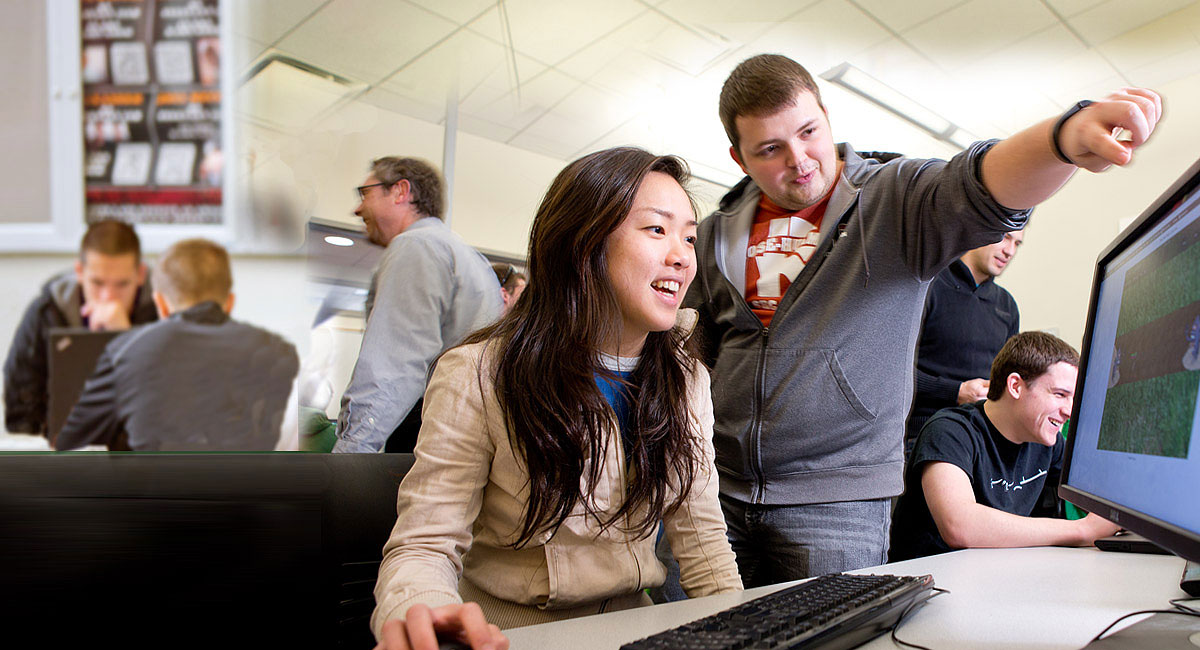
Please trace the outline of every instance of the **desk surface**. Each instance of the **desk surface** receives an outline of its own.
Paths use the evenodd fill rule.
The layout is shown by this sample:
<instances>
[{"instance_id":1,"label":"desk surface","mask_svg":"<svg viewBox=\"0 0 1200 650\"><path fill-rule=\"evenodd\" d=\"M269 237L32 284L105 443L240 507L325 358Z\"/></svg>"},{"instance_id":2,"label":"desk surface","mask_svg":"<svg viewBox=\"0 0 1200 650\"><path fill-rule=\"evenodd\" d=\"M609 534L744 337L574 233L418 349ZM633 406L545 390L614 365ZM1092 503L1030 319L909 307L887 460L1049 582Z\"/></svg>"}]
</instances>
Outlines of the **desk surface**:
<instances>
[{"instance_id":1,"label":"desk surface","mask_svg":"<svg viewBox=\"0 0 1200 650\"><path fill-rule=\"evenodd\" d=\"M1116 618L1135 610L1168 607L1168 599L1187 596L1179 587L1185 561L1172 556L1104 552L1090 548L1027 548L1023 549L974 549L892 564L856 572L908 575L933 574L936 585L953 593L940 595L910 616L897 632L900 639L937 649L990 650L1009 648L1048 650L1081 648ZM779 585L746 591L510 630L506 632L513 650L562 647L574 650L615 650L621 645L726 608L785 586ZM886 635L862 647L876 650L896 647ZM1122 626L1135 623L1141 616L1124 620Z\"/></svg>"}]
</instances>

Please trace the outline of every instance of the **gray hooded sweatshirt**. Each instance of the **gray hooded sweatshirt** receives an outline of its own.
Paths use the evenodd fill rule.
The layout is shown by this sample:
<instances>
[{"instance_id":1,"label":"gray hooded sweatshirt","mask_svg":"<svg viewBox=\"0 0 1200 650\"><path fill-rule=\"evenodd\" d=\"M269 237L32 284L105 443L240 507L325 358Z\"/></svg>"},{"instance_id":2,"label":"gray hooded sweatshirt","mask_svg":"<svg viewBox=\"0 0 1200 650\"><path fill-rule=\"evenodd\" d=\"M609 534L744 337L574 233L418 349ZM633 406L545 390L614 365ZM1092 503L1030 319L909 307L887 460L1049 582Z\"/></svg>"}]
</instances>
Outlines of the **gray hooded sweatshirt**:
<instances>
[{"instance_id":1,"label":"gray hooded sweatshirt","mask_svg":"<svg viewBox=\"0 0 1200 650\"><path fill-rule=\"evenodd\" d=\"M768 328L764 328L744 299L746 244L761 190L747 177L723 198L719 209L699 225L697 248L698 273L684 301L699 311L712 378L715 417L714 440L722 493L747 503L785 505L885 498L902 493L904 423L912 401L914 353L928 281L967 250L999 241L1005 232L1022 228L1030 212L1006 209L991 198L980 180L979 163L995 141L976 143L949 161L896 158L885 163L861 158L846 143L837 146L844 164L824 216L836 222L826 229L812 258L787 289Z\"/></svg>"}]
</instances>

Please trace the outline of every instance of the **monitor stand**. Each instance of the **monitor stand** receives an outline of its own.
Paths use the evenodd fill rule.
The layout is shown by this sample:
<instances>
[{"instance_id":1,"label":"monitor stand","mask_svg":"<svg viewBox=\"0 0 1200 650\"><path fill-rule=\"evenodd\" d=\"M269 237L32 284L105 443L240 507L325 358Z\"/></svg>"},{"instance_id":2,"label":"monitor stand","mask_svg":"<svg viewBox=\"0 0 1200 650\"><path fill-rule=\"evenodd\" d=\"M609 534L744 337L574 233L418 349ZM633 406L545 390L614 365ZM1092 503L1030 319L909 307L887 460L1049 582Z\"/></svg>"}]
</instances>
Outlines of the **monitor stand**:
<instances>
[{"instance_id":1,"label":"monitor stand","mask_svg":"<svg viewBox=\"0 0 1200 650\"><path fill-rule=\"evenodd\" d=\"M1181 614L1156 614L1086 646L1086 650L1104 650L1152 648L1160 650L1195 650L1200 648L1200 618ZM1200 597L1200 563L1187 561L1180 585L1182 590L1193 597Z\"/></svg>"},{"instance_id":2,"label":"monitor stand","mask_svg":"<svg viewBox=\"0 0 1200 650\"><path fill-rule=\"evenodd\" d=\"M1153 648L1157 650L1197 650L1200 646L1200 618L1178 614L1155 614L1147 618L1086 646L1086 650L1116 650Z\"/></svg>"}]
</instances>

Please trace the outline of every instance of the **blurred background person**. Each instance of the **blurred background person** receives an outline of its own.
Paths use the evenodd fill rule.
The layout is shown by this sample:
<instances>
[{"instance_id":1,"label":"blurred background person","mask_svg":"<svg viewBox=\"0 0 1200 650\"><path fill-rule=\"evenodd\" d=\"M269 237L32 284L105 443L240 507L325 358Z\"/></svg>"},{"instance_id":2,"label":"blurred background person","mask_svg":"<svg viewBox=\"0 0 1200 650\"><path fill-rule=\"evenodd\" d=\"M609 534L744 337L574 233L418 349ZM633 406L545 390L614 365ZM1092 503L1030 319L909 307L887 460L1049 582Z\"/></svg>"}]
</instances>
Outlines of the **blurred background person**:
<instances>
[{"instance_id":1,"label":"blurred background person","mask_svg":"<svg viewBox=\"0 0 1200 650\"><path fill-rule=\"evenodd\" d=\"M133 227L121 221L103 220L90 225L81 242L79 258L73 268L50 279L27 308L11 342L4 370L5 424L8 431L18 433L46 434L48 399L48 342L50 329L67 327L86 328L93 330L126 330L135 325L152 322L158 318L147 279L146 266L142 263L140 241Z\"/></svg>"},{"instance_id":2,"label":"blurred background person","mask_svg":"<svg viewBox=\"0 0 1200 650\"><path fill-rule=\"evenodd\" d=\"M229 255L223 247L206 239L191 239L176 243L165 252L155 267L153 299L162 320L122 334L109 343L54 444L60 450L103 444L111 450L156 451L242 451L275 449L280 442L284 413L299 363L295 348L276 334L229 318L234 302Z\"/></svg>"}]
</instances>

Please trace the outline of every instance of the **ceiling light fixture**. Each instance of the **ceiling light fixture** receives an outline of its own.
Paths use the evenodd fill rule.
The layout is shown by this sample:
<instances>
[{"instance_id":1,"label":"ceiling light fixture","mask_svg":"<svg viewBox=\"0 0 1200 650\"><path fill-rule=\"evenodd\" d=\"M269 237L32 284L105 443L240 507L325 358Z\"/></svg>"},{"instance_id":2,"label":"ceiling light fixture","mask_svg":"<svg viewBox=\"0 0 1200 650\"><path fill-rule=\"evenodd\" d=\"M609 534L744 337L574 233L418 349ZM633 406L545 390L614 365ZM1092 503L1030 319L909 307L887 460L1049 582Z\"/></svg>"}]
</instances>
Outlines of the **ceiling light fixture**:
<instances>
[{"instance_id":1,"label":"ceiling light fixture","mask_svg":"<svg viewBox=\"0 0 1200 650\"><path fill-rule=\"evenodd\" d=\"M840 86L916 126L935 138L964 150L978 138L949 120L926 108L887 85L847 62L845 62L819 75L823 79Z\"/></svg>"},{"instance_id":2,"label":"ceiling light fixture","mask_svg":"<svg viewBox=\"0 0 1200 650\"><path fill-rule=\"evenodd\" d=\"M242 115L269 126L290 131L300 130L351 97L361 93L368 86L277 53L271 53L258 61L247 73L237 93L237 108Z\"/></svg>"},{"instance_id":3,"label":"ceiling light fixture","mask_svg":"<svg viewBox=\"0 0 1200 650\"><path fill-rule=\"evenodd\" d=\"M336 246L345 247L353 246L354 242L352 239L340 236L329 235L329 236L324 237L324 241L329 244Z\"/></svg>"}]
</instances>

